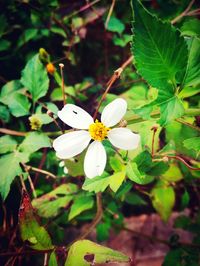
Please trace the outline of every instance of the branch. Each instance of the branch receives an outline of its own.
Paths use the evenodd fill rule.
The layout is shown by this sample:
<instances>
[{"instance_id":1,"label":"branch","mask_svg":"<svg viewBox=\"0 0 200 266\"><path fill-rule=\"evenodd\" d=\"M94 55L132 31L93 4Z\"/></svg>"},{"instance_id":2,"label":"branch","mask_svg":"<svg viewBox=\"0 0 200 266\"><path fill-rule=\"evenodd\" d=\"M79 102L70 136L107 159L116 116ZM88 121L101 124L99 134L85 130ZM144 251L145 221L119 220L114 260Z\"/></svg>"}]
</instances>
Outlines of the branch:
<instances>
[{"instance_id":1,"label":"branch","mask_svg":"<svg viewBox=\"0 0 200 266\"><path fill-rule=\"evenodd\" d=\"M196 171L200 171L200 168L197 168L193 167L186 162L183 158L177 155L171 156L173 155L167 155L166 157L170 159L171 157L171 159L175 159L180 161L185 165L191 170Z\"/></svg>"},{"instance_id":2,"label":"branch","mask_svg":"<svg viewBox=\"0 0 200 266\"><path fill-rule=\"evenodd\" d=\"M56 179L57 177L55 175L48 171L44 170L34 167L24 164L22 164L27 171L34 171L45 175L49 177L53 177L51 178Z\"/></svg>"},{"instance_id":3,"label":"branch","mask_svg":"<svg viewBox=\"0 0 200 266\"><path fill-rule=\"evenodd\" d=\"M172 24L174 24L178 22L182 17L187 16L187 15L195 1L196 0L192 0L189 4L187 8L179 15L172 20L171 23Z\"/></svg>"}]
</instances>

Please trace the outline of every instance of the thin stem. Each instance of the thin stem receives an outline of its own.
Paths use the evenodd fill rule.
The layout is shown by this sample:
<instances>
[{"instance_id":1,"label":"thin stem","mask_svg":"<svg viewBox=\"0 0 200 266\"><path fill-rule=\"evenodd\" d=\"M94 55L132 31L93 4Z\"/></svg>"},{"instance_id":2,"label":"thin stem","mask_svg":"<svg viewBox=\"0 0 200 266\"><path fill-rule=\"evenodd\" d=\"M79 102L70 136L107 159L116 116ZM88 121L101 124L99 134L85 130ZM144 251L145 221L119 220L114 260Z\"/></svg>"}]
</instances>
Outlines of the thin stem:
<instances>
[{"instance_id":1,"label":"thin stem","mask_svg":"<svg viewBox=\"0 0 200 266\"><path fill-rule=\"evenodd\" d=\"M30 132L22 132L8 129L4 128L0 128L0 133L7 134L8 135L21 136L25 136Z\"/></svg>"},{"instance_id":2,"label":"thin stem","mask_svg":"<svg viewBox=\"0 0 200 266\"><path fill-rule=\"evenodd\" d=\"M48 171L44 170L34 167L24 164L22 164L25 168L27 171L34 171L45 175L49 177L51 177L55 179L57 178L55 175Z\"/></svg>"},{"instance_id":3,"label":"thin stem","mask_svg":"<svg viewBox=\"0 0 200 266\"><path fill-rule=\"evenodd\" d=\"M107 29L108 24L110 20L110 18L112 14L115 4L116 0L112 0L112 3L109 10L107 18L106 17L105 28Z\"/></svg>"},{"instance_id":4,"label":"thin stem","mask_svg":"<svg viewBox=\"0 0 200 266\"><path fill-rule=\"evenodd\" d=\"M130 56L121 66L121 67L116 70L110 79L107 84L107 87L100 100L96 110L93 117L94 119L95 120L98 113L100 107L103 101L105 100L106 96L114 82L119 78L120 78L121 74L126 67L132 62L133 58L133 56Z\"/></svg>"},{"instance_id":5,"label":"thin stem","mask_svg":"<svg viewBox=\"0 0 200 266\"><path fill-rule=\"evenodd\" d=\"M170 158L175 159L180 161L185 165L191 170L196 171L200 171L200 168L196 168L191 166L181 157L177 155L172 156L174 155L167 155L166 157L170 159Z\"/></svg>"},{"instance_id":6,"label":"thin stem","mask_svg":"<svg viewBox=\"0 0 200 266\"><path fill-rule=\"evenodd\" d=\"M30 176L29 173L28 173L27 177L29 182L32 193L34 198L37 198L37 196L34 185Z\"/></svg>"},{"instance_id":7,"label":"thin stem","mask_svg":"<svg viewBox=\"0 0 200 266\"><path fill-rule=\"evenodd\" d=\"M174 18L171 22L171 24L174 24L178 22L182 17L186 16L189 11L194 3L195 1L196 0L192 0L187 7L181 14Z\"/></svg>"},{"instance_id":8,"label":"thin stem","mask_svg":"<svg viewBox=\"0 0 200 266\"><path fill-rule=\"evenodd\" d=\"M60 66L60 70L62 82L62 88L63 102L63 106L65 106L66 102L65 88L63 87L65 87L64 84L64 76L63 72L64 64L60 63L59 66Z\"/></svg>"}]
</instances>

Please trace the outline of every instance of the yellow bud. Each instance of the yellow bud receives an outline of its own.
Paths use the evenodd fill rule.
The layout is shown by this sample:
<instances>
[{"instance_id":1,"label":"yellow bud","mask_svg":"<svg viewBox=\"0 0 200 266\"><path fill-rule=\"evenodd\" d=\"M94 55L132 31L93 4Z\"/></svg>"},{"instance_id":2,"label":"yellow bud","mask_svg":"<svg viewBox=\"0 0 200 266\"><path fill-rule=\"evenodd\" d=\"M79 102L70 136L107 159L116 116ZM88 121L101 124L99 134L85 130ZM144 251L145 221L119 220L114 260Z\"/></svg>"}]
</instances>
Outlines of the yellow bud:
<instances>
[{"instance_id":1,"label":"yellow bud","mask_svg":"<svg viewBox=\"0 0 200 266\"><path fill-rule=\"evenodd\" d=\"M37 130L41 128L42 124L42 122L40 118L35 114L36 115L31 115L33 116L29 117L30 125L32 130Z\"/></svg>"},{"instance_id":2,"label":"yellow bud","mask_svg":"<svg viewBox=\"0 0 200 266\"><path fill-rule=\"evenodd\" d=\"M56 69L55 68L53 64L52 63L48 63L46 66L47 71L48 73L53 75Z\"/></svg>"}]
</instances>

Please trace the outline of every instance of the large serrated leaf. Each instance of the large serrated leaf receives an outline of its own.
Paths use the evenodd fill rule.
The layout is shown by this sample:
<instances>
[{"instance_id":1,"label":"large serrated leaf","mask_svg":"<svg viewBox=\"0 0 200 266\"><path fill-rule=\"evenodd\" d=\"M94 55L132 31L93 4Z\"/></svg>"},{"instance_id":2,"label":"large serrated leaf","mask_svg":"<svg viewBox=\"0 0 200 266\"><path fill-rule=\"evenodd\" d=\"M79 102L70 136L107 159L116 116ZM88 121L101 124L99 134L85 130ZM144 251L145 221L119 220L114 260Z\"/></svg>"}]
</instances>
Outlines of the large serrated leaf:
<instances>
[{"instance_id":1,"label":"large serrated leaf","mask_svg":"<svg viewBox=\"0 0 200 266\"><path fill-rule=\"evenodd\" d=\"M116 262L120 263L121 262L130 262L130 258L122 253L103 246L97 244L91 241L87 240L80 240L76 242L70 247L70 248L67 259L65 263L65 266L85 266L94 265L102 263Z\"/></svg>"},{"instance_id":2,"label":"large serrated leaf","mask_svg":"<svg viewBox=\"0 0 200 266\"><path fill-rule=\"evenodd\" d=\"M165 90L170 91L170 94L173 94L175 85L176 82L180 82L185 70L187 62L187 47L184 41L184 38L180 36L180 33L169 23L164 23L155 16L151 15L142 5L140 1L132 0L132 6L134 14L133 33L133 44L132 49L135 60L136 68L143 78L147 80L150 85L164 91Z\"/></svg>"},{"instance_id":3,"label":"large serrated leaf","mask_svg":"<svg viewBox=\"0 0 200 266\"><path fill-rule=\"evenodd\" d=\"M0 138L0 154L7 153L7 152L11 152L15 149L17 145L17 141L13 138L10 136L6 135L1 137Z\"/></svg>"},{"instance_id":4,"label":"large serrated leaf","mask_svg":"<svg viewBox=\"0 0 200 266\"><path fill-rule=\"evenodd\" d=\"M45 68L40 61L37 53L34 57L29 60L24 69L22 72L22 76L21 81L22 83L32 95L33 102L37 101L40 98L46 95L49 85L49 79Z\"/></svg>"}]
</instances>

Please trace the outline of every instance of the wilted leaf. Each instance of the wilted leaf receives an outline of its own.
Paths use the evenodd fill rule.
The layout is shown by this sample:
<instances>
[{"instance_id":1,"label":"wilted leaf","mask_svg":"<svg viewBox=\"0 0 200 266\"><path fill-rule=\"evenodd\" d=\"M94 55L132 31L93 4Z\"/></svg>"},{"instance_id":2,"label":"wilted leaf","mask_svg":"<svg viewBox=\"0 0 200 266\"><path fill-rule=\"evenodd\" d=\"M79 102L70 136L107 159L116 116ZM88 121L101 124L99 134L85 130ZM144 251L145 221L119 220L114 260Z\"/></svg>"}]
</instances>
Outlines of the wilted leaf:
<instances>
[{"instance_id":1,"label":"wilted leaf","mask_svg":"<svg viewBox=\"0 0 200 266\"><path fill-rule=\"evenodd\" d=\"M32 249L40 250L53 249L53 247L50 236L49 235L45 228L40 225L36 217L29 197L27 193L27 192L24 191L22 196L22 200L21 205L19 211L19 224L21 237L23 241L28 241L29 244Z\"/></svg>"}]
</instances>

